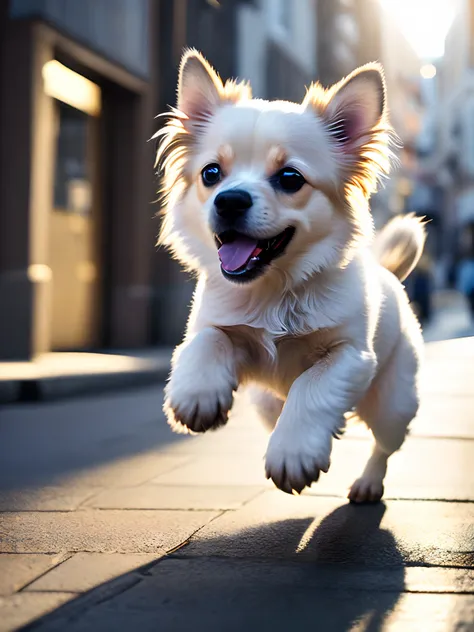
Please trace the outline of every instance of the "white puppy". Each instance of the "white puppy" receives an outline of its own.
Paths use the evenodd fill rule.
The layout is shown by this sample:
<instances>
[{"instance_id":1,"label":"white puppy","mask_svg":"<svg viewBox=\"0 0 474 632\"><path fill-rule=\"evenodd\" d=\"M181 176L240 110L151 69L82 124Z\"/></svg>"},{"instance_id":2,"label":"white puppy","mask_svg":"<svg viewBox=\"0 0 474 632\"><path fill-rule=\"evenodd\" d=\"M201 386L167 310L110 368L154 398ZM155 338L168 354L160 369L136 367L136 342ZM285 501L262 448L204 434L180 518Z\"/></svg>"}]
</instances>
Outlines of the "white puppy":
<instances>
[{"instance_id":1,"label":"white puppy","mask_svg":"<svg viewBox=\"0 0 474 632\"><path fill-rule=\"evenodd\" d=\"M393 220L373 243L373 226L368 201L380 177L388 172L391 151L383 70L376 64L364 66L327 91L317 84L311 86L302 104L253 100L248 84L224 83L197 51L188 51L183 57L179 79L177 108L162 131L158 159L164 174L165 209L161 240L187 268L200 276L184 341L176 350L166 391L165 411L174 430L206 431L225 425L237 386L250 383L256 385L254 400L263 418L273 429L266 454L266 473L283 492L300 492L329 469L332 440L343 427L346 414L352 410L373 430L375 448L360 478L352 486L349 496L356 503L381 499L387 458L403 444L408 425L418 409L417 375L423 338L400 281L414 268L422 252L425 236L422 224L410 215Z\"/></svg>"}]
</instances>

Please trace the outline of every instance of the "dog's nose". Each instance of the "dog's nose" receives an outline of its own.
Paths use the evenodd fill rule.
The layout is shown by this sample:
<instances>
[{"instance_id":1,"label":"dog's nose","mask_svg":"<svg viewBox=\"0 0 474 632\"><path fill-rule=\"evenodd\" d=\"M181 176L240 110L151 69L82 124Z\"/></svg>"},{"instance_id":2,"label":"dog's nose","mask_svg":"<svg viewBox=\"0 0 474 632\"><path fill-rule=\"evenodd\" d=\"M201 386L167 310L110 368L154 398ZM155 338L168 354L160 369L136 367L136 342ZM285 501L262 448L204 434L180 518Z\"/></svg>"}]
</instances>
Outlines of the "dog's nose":
<instances>
[{"instance_id":1,"label":"dog's nose","mask_svg":"<svg viewBox=\"0 0 474 632\"><path fill-rule=\"evenodd\" d=\"M239 189L232 189L222 192L217 195L214 201L218 216L228 219L235 219L244 214L252 206L253 202L251 195L247 191Z\"/></svg>"}]
</instances>

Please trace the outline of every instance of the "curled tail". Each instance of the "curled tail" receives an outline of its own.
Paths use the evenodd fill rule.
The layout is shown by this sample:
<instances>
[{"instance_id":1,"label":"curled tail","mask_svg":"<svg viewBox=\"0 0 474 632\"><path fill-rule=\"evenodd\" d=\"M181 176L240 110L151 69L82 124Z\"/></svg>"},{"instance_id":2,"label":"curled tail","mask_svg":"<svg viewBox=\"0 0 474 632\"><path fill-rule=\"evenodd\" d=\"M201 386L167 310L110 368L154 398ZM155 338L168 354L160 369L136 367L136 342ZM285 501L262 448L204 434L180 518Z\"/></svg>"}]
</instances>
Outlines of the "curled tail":
<instances>
[{"instance_id":1,"label":"curled tail","mask_svg":"<svg viewBox=\"0 0 474 632\"><path fill-rule=\"evenodd\" d=\"M373 246L374 254L379 263L395 275L401 281L407 278L417 264L422 254L426 238L426 232L424 226L424 221L411 214L395 216L377 235Z\"/></svg>"}]
</instances>

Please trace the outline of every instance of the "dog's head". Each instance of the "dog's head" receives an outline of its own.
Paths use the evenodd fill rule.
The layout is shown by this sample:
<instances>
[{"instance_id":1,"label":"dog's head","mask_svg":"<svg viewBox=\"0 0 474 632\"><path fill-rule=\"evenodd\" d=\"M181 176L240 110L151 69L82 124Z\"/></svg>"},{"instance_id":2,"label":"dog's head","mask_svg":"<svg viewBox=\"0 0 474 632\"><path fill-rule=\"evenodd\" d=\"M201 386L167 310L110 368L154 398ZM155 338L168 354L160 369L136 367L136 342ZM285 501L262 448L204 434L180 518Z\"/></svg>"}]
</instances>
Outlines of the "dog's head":
<instances>
[{"instance_id":1,"label":"dog's head","mask_svg":"<svg viewBox=\"0 0 474 632\"><path fill-rule=\"evenodd\" d=\"M311 85L302 104L253 100L248 84L231 82L224 83L198 52L189 50L183 57L179 76L177 109L173 111L167 124L157 135L162 137L157 159L163 169L165 202L164 219L160 241L170 246L175 254L188 268L204 270L209 274L222 272L226 280L247 283L271 274L282 274L292 282L298 282L313 273L332 265L345 265L357 240L372 233L372 224L367 201L380 176L388 172L390 131L386 120L385 87L382 70L376 63L364 66L327 91L318 84Z\"/></svg>"}]
</instances>

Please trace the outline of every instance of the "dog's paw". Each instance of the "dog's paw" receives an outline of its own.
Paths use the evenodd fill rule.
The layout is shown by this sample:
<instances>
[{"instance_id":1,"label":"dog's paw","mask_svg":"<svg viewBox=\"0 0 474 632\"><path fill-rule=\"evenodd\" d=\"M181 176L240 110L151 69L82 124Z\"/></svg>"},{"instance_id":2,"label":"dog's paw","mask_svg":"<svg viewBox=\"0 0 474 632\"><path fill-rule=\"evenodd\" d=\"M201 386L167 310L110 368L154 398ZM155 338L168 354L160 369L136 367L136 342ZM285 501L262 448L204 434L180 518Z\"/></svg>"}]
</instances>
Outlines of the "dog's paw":
<instances>
[{"instance_id":1,"label":"dog's paw","mask_svg":"<svg viewBox=\"0 0 474 632\"><path fill-rule=\"evenodd\" d=\"M305 432L298 433L298 429L294 428L293 434L279 430L278 425L270 439L266 455L265 469L267 478L272 480L278 489L290 494L294 492L300 494L305 487L309 487L318 480L321 472L325 473L329 470L332 435L321 431L308 436Z\"/></svg>"},{"instance_id":2,"label":"dog's paw","mask_svg":"<svg viewBox=\"0 0 474 632\"><path fill-rule=\"evenodd\" d=\"M166 388L164 410L170 426L177 432L187 432L202 433L208 430L218 428L226 423L233 403L234 391L238 388L236 384L216 381L205 383L200 379L188 384L180 384L172 379Z\"/></svg>"},{"instance_id":3,"label":"dog's paw","mask_svg":"<svg viewBox=\"0 0 474 632\"><path fill-rule=\"evenodd\" d=\"M353 484L349 492L348 497L351 502L359 504L366 503L375 503L381 500L384 492L384 487L382 482L379 477L372 477L368 475L363 476L356 480Z\"/></svg>"}]
</instances>

